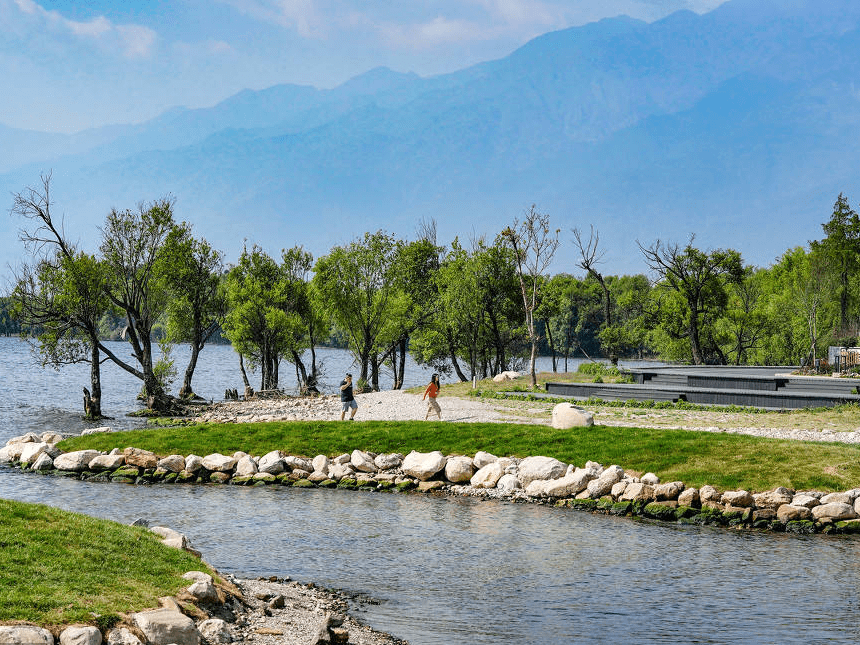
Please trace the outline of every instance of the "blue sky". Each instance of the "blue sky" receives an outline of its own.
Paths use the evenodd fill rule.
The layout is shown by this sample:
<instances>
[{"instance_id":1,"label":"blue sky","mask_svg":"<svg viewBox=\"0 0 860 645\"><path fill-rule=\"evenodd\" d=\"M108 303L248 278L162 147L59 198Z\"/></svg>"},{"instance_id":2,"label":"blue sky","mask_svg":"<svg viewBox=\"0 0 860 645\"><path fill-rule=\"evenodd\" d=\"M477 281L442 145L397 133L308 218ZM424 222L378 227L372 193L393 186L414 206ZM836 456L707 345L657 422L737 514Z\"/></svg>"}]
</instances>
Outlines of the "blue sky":
<instances>
[{"instance_id":1,"label":"blue sky","mask_svg":"<svg viewBox=\"0 0 860 645\"><path fill-rule=\"evenodd\" d=\"M426 76L453 71L481 61L503 57L538 34L623 14L651 22L681 8L704 13L724 0L412 0L394 3L377 0L117 0L0 0L0 124L18 128L66 133L113 123L133 123L151 118L173 106L202 107L212 105L245 88L258 89L286 82L329 88L379 65Z\"/></svg>"}]
</instances>

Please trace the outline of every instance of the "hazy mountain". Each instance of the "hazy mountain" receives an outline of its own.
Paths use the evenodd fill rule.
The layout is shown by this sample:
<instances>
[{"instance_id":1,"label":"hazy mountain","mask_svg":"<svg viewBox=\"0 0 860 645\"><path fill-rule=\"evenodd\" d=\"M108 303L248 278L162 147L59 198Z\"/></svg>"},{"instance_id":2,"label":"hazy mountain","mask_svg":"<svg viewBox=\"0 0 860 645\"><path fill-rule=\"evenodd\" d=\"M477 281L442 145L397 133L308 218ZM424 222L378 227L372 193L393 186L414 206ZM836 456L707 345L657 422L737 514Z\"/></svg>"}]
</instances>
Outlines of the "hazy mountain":
<instances>
[{"instance_id":1,"label":"hazy mountain","mask_svg":"<svg viewBox=\"0 0 860 645\"><path fill-rule=\"evenodd\" d=\"M819 236L839 191L857 204L860 107L860 4L850 0L731 0L705 16L683 11L651 24L620 17L540 36L505 58L429 79L379 68L328 91L292 85L243 92L207 110L176 109L142 125L108 128L68 137L0 130L0 145L17 167L0 176L0 188L5 195L37 180L40 170L53 168L56 203L83 241L93 237L110 206L125 207L172 192L180 217L194 222L197 231L234 258L244 237L274 251L300 242L318 254L367 230L385 228L408 237L421 217L436 217L444 242L456 235L494 234L532 203L550 213L568 241L570 227L598 226L607 251L608 273L643 269L635 239L648 243L658 237L682 242L693 232L701 245L738 247L748 261L765 265L786 249ZM4 249L14 244L15 221L0 227ZM556 269L574 270L570 244Z\"/></svg>"}]
</instances>

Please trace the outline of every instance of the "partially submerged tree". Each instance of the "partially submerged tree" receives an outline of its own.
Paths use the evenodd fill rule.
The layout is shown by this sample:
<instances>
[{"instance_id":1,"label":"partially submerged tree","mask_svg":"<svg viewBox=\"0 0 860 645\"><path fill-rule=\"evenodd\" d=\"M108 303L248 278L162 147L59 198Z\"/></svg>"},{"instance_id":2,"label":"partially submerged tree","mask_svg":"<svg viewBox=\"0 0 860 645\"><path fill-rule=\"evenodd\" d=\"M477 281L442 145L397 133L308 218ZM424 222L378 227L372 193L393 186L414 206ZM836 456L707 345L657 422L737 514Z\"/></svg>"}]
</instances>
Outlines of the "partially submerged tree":
<instances>
[{"instance_id":1,"label":"partially submerged tree","mask_svg":"<svg viewBox=\"0 0 860 645\"><path fill-rule=\"evenodd\" d=\"M90 362L90 389L84 388L84 413L89 420L102 418L101 391L99 321L109 305L106 289L106 273L104 265L92 256L78 250L66 237L62 224L55 221L51 212L50 184L51 174L41 175L41 187L27 189L14 195L13 213L33 222L34 227L21 230L19 237L35 259L34 265L24 265L16 277L12 298L15 317L33 331L43 364L57 368L62 364Z\"/></svg>"},{"instance_id":2,"label":"partially submerged tree","mask_svg":"<svg viewBox=\"0 0 860 645\"><path fill-rule=\"evenodd\" d=\"M559 244L558 236L559 230L552 231L549 224L549 215L536 211L536 206L532 205L526 213L523 222L514 221L513 225L502 231L501 236L510 246L514 252L518 277L521 291L526 327L531 348L530 355L530 376L532 388L537 385L535 366L539 338L534 313L538 303L538 289L546 271L551 263Z\"/></svg>"}]
</instances>

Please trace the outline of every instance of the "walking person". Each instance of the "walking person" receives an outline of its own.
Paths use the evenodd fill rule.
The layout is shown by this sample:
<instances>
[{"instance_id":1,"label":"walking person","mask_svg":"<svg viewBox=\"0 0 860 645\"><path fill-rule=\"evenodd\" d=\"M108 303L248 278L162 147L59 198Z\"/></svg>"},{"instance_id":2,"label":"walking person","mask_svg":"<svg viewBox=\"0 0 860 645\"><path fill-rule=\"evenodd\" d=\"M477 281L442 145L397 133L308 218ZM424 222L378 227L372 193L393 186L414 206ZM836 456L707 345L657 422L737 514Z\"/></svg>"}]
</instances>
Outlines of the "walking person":
<instances>
[{"instance_id":1,"label":"walking person","mask_svg":"<svg viewBox=\"0 0 860 645\"><path fill-rule=\"evenodd\" d=\"M353 420L358 407L353 394L352 373L347 373L344 380L340 383L340 392L342 407L341 420L344 420L347 409L351 410L349 420Z\"/></svg>"},{"instance_id":2,"label":"walking person","mask_svg":"<svg viewBox=\"0 0 860 645\"><path fill-rule=\"evenodd\" d=\"M440 388L439 374L434 373L431 377L431 381L426 388L422 400L427 399L428 401L428 408L425 416L425 420L428 419L431 411L435 412L441 422L441 409L438 403L437 398Z\"/></svg>"}]
</instances>

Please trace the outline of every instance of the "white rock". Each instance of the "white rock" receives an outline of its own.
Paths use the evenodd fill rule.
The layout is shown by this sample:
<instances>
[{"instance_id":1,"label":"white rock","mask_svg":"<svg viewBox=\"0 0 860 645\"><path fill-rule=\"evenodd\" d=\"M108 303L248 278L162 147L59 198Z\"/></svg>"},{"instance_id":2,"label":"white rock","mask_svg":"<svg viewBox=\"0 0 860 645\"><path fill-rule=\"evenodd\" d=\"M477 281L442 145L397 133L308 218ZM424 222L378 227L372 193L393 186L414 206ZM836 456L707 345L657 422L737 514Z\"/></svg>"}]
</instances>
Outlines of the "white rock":
<instances>
[{"instance_id":1,"label":"white rock","mask_svg":"<svg viewBox=\"0 0 860 645\"><path fill-rule=\"evenodd\" d=\"M614 499L618 500L624 493L628 485L628 481L623 480L614 484L610 490L610 494Z\"/></svg>"},{"instance_id":2,"label":"white rock","mask_svg":"<svg viewBox=\"0 0 860 645\"><path fill-rule=\"evenodd\" d=\"M428 453L420 453L416 451L412 451L404 459L402 466L403 471L410 476L423 481L428 480L444 468L447 460L445 456L439 451L435 451Z\"/></svg>"},{"instance_id":3,"label":"white rock","mask_svg":"<svg viewBox=\"0 0 860 645\"><path fill-rule=\"evenodd\" d=\"M784 504L777 509L777 519L782 522L806 520L812 520L812 511L808 508L804 506L799 506Z\"/></svg>"},{"instance_id":4,"label":"white rock","mask_svg":"<svg viewBox=\"0 0 860 645\"><path fill-rule=\"evenodd\" d=\"M81 450L60 455L54 459L54 465L56 469L67 471L79 472L87 469L90 461L101 454L95 450Z\"/></svg>"},{"instance_id":5,"label":"white rock","mask_svg":"<svg viewBox=\"0 0 860 645\"><path fill-rule=\"evenodd\" d=\"M836 502L853 505L855 497L846 492L834 492L823 496L819 499L820 504L826 504ZM22 452L21 461L24 461Z\"/></svg>"},{"instance_id":6,"label":"white rock","mask_svg":"<svg viewBox=\"0 0 860 645\"><path fill-rule=\"evenodd\" d=\"M212 472L231 472L237 462L234 458L217 453L213 453L203 458L203 462L202 464L205 469Z\"/></svg>"},{"instance_id":7,"label":"white rock","mask_svg":"<svg viewBox=\"0 0 860 645\"><path fill-rule=\"evenodd\" d=\"M476 469L480 469L487 465L496 461L498 457L487 452L482 451L478 451L475 455L473 459L473 463Z\"/></svg>"},{"instance_id":8,"label":"white rock","mask_svg":"<svg viewBox=\"0 0 860 645\"><path fill-rule=\"evenodd\" d=\"M676 481L659 484L654 487L655 497L657 501L662 501L666 500L673 501L677 500L681 492L684 490L685 486L682 481Z\"/></svg>"},{"instance_id":9,"label":"white rock","mask_svg":"<svg viewBox=\"0 0 860 645\"><path fill-rule=\"evenodd\" d=\"M332 461L335 463L343 465L349 463L351 459L351 454L345 453L335 457Z\"/></svg>"},{"instance_id":10,"label":"white rock","mask_svg":"<svg viewBox=\"0 0 860 645\"><path fill-rule=\"evenodd\" d=\"M48 443L53 444L59 443L64 437L60 434L55 432L49 431L45 431L40 436L40 441Z\"/></svg>"},{"instance_id":11,"label":"white rock","mask_svg":"<svg viewBox=\"0 0 860 645\"><path fill-rule=\"evenodd\" d=\"M121 454L117 454L113 455L99 455L95 457L89 462L88 469L90 470L97 471L114 470L122 466L125 462L125 456Z\"/></svg>"},{"instance_id":12,"label":"white rock","mask_svg":"<svg viewBox=\"0 0 860 645\"><path fill-rule=\"evenodd\" d=\"M270 473L266 472L257 472L253 477L254 481L261 481L270 483L276 481L276 476Z\"/></svg>"},{"instance_id":13,"label":"white rock","mask_svg":"<svg viewBox=\"0 0 860 645\"><path fill-rule=\"evenodd\" d=\"M240 458L236 464L235 476L243 477L252 476L258 473L258 469L257 465L251 457L246 455L246 456Z\"/></svg>"},{"instance_id":14,"label":"white rock","mask_svg":"<svg viewBox=\"0 0 860 645\"><path fill-rule=\"evenodd\" d=\"M590 427L594 425L593 414L585 409L566 402L555 405L552 411L552 427L558 429L568 429L576 427Z\"/></svg>"},{"instance_id":15,"label":"white rock","mask_svg":"<svg viewBox=\"0 0 860 645\"><path fill-rule=\"evenodd\" d=\"M193 621L182 613L171 609L159 609L132 614L132 619L134 623L143 633L150 645L200 645L201 637Z\"/></svg>"},{"instance_id":16,"label":"white rock","mask_svg":"<svg viewBox=\"0 0 860 645\"><path fill-rule=\"evenodd\" d=\"M287 456L283 458L284 463L292 470L300 470L308 472L308 473L313 472L313 465L309 460L293 456Z\"/></svg>"},{"instance_id":17,"label":"white rock","mask_svg":"<svg viewBox=\"0 0 860 645\"><path fill-rule=\"evenodd\" d=\"M23 444L19 460L24 463L32 463L40 454L44 453L49 444L45 442L29 442Z\"/></svg>"},{"instance_id":18,"label":"white rock","mask_svg":"<svg viewBox=\"0 0 860 645\"><path fill-rule=\"evenodd\" d=\"M101 633L97 627L91 626L69 626L61 632L59 640L61 645L101 645L102 641Z\"/></svg>"},{"instance_id":19,"label":"white rock","mask_svg":"<svg viewBox=\"0 0 860 645\"><path fill-rule=\"evenodd\" d=\"M286 469L286 465L279 451L275 450L268 453L260 458L258 465L258 472L266 472L275 475L283 473Z\"/></svg>"},{"instance_id":20,"label":"white rock","mask_svg":"<svg viewBox=\"0 0 860 645\"><path fill-rule=\"evenodd\" d=\"M356 471L368 473L373 473L377 471L377 467L374 460L374 456L369 453L355 449L351 454L351 458L350 463Z\"/></svg>"},{"instance_id":21,"label":"white rock","mask_svg":"<svg viewBox=\"0 0 860 645\"><path fill-rule=\"evenodd\" d=\"M172 529L165 527L157 526L151 528L150 531L160 536L165 545L180 549L183 549L187 547L187 538L182 534Z\"/></svg>"},{"instance_id":22,"label":"white rock","mask_svg":"<svg viewBox=\"0 0 860 645\"><path fill-rule=\"evenodd\" d=\"M641 482L651 486L655 486L659 484L661 479L653 473L649 472L641 477Z\"/></svg>"},{"instance_id":23,"label":"white rock","mask_svg":"<svg viewBox=\"0 0 860 645\"><path fill-rule=\"evenodd\" d=\"M527 488L529 483L535 480L546 480L559 478L565 474L567 468L566 464L554 458L542 456L534 456L523 459L518 466L518 476L522 485Z\"/></svg>"},{"instance_id":24,"label":"white rock","mask_svg":"<svg viewBox=\"0 0 860 645\"><path fill-rule=\"evenodd\" d=\"M81 436L85 436L94 434L107 433L113 432L111 428L112 427L105 426L101 427L94 428L86 429L81 432Z\"/></svg>"},{"instance_id":25,"label":"white rock","mask_svg":"<svg viewBox=\"0 0 860 645\"><path fill-rule=\"evenodd\" d=\"M821 504L811 509L814 520L829 519L836 521L850 519L856 519L858 515L852 506L846 503L840 502L832 502Z\"/></svg>"},{"instance_id":26,"label":"white rock","mask_svg":"<svg viewBox=\"0 0 860 645\"><path fill-rule=\"evenodd\" d=\"M224 620L216 618L210 618L199 623L197 628L203 638L208 643L213 644L230 643L234 641L234 637L229 626Z\"/></svg>"},{"instance_id":27,"label":"white rock","mask_svg":"<svg viewBox=\"0 0 860 645\"><path fill-rule=\"evenodd\" d=\"M720 499L720 503L731 506L747 508L753 506L754 502L752 495L748 491L742 490L736 491L728 491L724 492Z\"/></svg>"},{"instance_id":28,"label":"white rock","mask_svg":"<svg viewBox=\"0 0 860 645\"><path fill-rule=\"evenodd\" d=\"M31 432L24 435L13 437L8 440L6 446L10 445L14 443L40 442L41 438L34 433Z\"/></svg>"},{"instance_id":29,"label":"white rock","mask_svg":"<svg viewBox=\"0 0 860 645\"><path fill-rule=\"evenodd\" d=\"M390 470L398 468L402 465L404 457L402 454L396 453L392 453L388 454L383 454L377 455L374 459L374 463L378 470Z\"/></svg>"},{"instance_id":30,"label":"white rock","mask_svg":"<svg viewBox=\"0 0 860 645\"><path fill-rule=\"evenodd\" d=\"M0 450L0 463L9 463L15 461L19 461L20 456L25 445L24 443L19 442L17 443L8 444Z\"/></svg>"},{"instance_id":31,"label":"white rock","mask_svg":"<svg viewBox=\"0 0 860 645\"><path fill-rule=\"evenodd\" d=\"M7 645L54 645L54 639L52 634L47 630L42 628L31 626L0 626L0 644Z\"/></svg>"},{"instance_id":32,"label":"white rock","mask_svg":"<svg viewBox=\"0 0 860 645\"><path fill-rule=\"evenodd\" d=\"M198 600L202 602L217 602L219 599L216 589L213 583L208 581L201 580L195 582L187 588L187 591Z\"/></svg>"},{"instance_id":33,"label":"white rock","mask_svg":"<svg viewBox=\"0 0 860 645\"><path fill-rule=\"evenodd\" d=\"M597 499L606 495L610 494L614 485L623 479L624 473L623 469L616 465L613 465L606 469L595 479L587 483L587 490L590 498Z\"/></svg>"},{"instance_id":34,"label":"white rock","mask_svg":"<svg viewBox=\"0 0 860 645\"><path fill-rule=\"evenodd\" d=\"M350 464L333 464L329 466L328 475L331 479L338 481L344 478L351 478L356 474Z\"/></svg>"},{"instance_id":35,"label":"white rock","mask_svg":"<svg viewBox=\"0 0 860 645\"><path fill-rule=\"evenodd\" d=\"M719 502L721 497L719 492L711 485L703 485L699 491L699 495L701 502Z\"/></svg>"},{"instance_id":36,"label":"white rock","mask_svg":"<svg viewBox=\"0 0 860 645\"><path fill-rule=\"evenodd\" d=\"M455 483L469 482L474 472L473 464L471 458L463 456L449 456L446 462L445 469L445 476L448 481Z\"/></svg>"},{"instance_id":37,"label":"white rock","mask_svg":"<svg viewBox=\"0 0 860 645\"><path fill-rule=\"evenodd\" d=\"M200 470L203 466L203 458L197 455L191 454L185 458L185 466L184 470L190 473L195 473Z\"/></svg>"},{"instance_id":38,"label":"white rock","mask_svg":"<svg viewBox=\"0 0 860 645\"><path fill-rule=\"evenodd\" d=\"M323 455L318 455L312 459L312 464L314 471L325 473L328 471L329 465L329 460L327 456Z\"/></svg>"},{"instance_id":39,"label":"white rock","mask_svg":"<svg viewBox=\"0 0 860 645\"><path fill-rule=\"evenodd\" d=\"M520 480L513 474L505 474L497 481L496 488L501 491L508 493L521 488Z\"/></svg>"},{"instance_id":40,"label":"white rock","mask_svg":"<svg viewBox=\"0 0 860 645\"><path fill-rule=\"evenodd\" d=\"M189 580L197 582L204 582L213 583L212 577L208 574L204 572L200 571L189 571L182 575L183 579Z\"/></svg>"},{"instance_id":41,"label":"white rock","mask_svg":"<svg viewBox=\"0 0 860 645\"><path fill-rule=\"evenodd\" d=\"M694 507L699 504L699 493L698 489L693 487L694 488L686 488L678 495L678 504L682 506Z\"/></svg>"},{"instance_id":42,"label":"white rock","mask_svg":"<svg viewBox=\"0 0 860 645\"><path fill-rule=\"evenodd\" d=\"M178 473L186 469L186 460L182 455L174 454L161 459L157 463L157 468L174 473Z\"/></svg>"},{"instance_id":43,"label":"white rock","mask_svg":"<svg viewBox=\"0 0 860 645\"><path fill-rule=\"evenodd\" d=\"M31 467L34 471L39 471L50 470L54 468L53 461L46 453L43 453L38 456L36 460Z\"/></svg>"},{"instance_id":44,"label":"white rock","mask_svg":"<svg viewBox=\"0 0 860 645\"><path fill-rule=\"evenodd\" d=\"M780 506L792 503L794 496L792 492L785 488L781 487L774 490L753 494L753 500L756 508L768 508L774 510L778 510Z\"/></svg>"},{"instance_id":45,"label":"white rock","mask_svg":"<svg viewBox=\"0 0 860 645\"><path fill-rule=\"evenodd\" d=\"M624 490L623 494L619 497L620 501L654 501L654 490L653 486L640 482L635 482L633 483L629 483Z\"/></svg>"},{"instance_id":46,"label":"white rock","mask_svg":"<svg viewBox=\"0 0 860 645\"><path fill-rule=\"evenodd\" d=\"M492 378L496 382L502 382L511 380L515 380L521 376L519 372L510 370L499 373Z\"/></svg>"},{"instance_id":47,"label":"white rock","mask_svg":"<svg viewBox=\"0 0 860 645\"><path fill-rule=\"evenodd\" d=\"M495 488L500 479L504 474L504 467L497 461L489 464L479 469L470 479L470 484L476 488Z\"/></svg>"},{"instance_id":48,"label":"white rock","mask_svg":"<svg viewBox=\"0 0 860 645\"><path fill-rule=\"evenodd\" d=\"M122 628L112 629L108 634L107 641L107 645L142 645L141 640L125 627L120 627Z\"/></svg>"},{"instance_id":49,"label":"white rock","mask_svg":"<svg viewBox=\"0 0 860 645\"><path fill-rule=\"evenodd\" d=\"M551 480L532 480L525 488L526 495L533 497L544 497L546 494L546 485Z\"/></svg>"},{"instance_id":50,"label":"white rock","mask_svg":"<svg viewBox=\"0 0 860 645\"><path fill-rule=\"evenodd\" d=\"M543 489L544 494L549 497L572 497L586 489L588 483L593 477L590 471L583 469L577 469L576 471L559 479L548 480Z\"/></svg>"}]
</instances>

